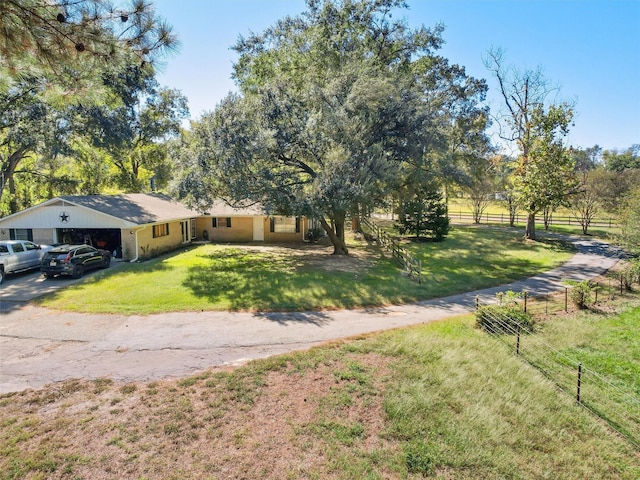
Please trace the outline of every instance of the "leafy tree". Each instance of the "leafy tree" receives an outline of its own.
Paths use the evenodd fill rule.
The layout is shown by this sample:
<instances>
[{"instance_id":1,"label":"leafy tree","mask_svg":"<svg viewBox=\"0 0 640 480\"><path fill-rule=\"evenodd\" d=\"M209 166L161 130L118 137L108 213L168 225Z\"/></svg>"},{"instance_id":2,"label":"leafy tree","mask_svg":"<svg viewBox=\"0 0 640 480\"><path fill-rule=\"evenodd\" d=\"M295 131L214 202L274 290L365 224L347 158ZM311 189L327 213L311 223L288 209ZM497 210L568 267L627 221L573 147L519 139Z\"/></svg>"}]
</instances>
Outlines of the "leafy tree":
<instances>
[{"instance_id":1,"label":"leafy tree","mask_svg":"<svg viewBox=\"0 0 640 480\"><path fill-rule=\"evenodd\" d=\"M528 157L521 157L520 161L514 174L514 185L518 201L528 212L526 238L535 239L535 215L539 212L545 210L553 212L559 205L567 205L571 194L576 192L578 181L574 173L575 165L562 143L562 137L567 134L567 129L572 117L572 113L565 105L549 107L548 111L535 110L532 117L535 127L531 130L536 139L532 142Z\"/></svg>"},{"instance_id":2,"label":"leafy tree","mask_svg":"<svg viewBox=\"0 0 640 480\"><path fill-rule=\"evenodd\" d=\"M67 87L88 76L92 77L96 67L104 63L114 64L121 60L120 56L134 54L139 62L154 62L161 56L177 47L177 39L166 22L156 16L152 4L145 0L133 0L128 7L118 8L109 0L3 0L0 4L0 16L2 23L0 30L0 68L5 67L12 77L20 76L25 70L33 74L36 70L55 75L58 81L63 81Z\"/></svg>"},{"instance_id":3,"label":"leafy tree","mask_svg":"<svg viewBox=\"0 0 640 480\"><path fill-rule=\"evenodd\" d=\"M178 91L173 89L159 88L154 71L150 66L130 65L121 70L114 71L104 75L103 81L110 94L109 101L99 105L81 106L76 109L78 116L77 121L85 126L92 139L94 146L103 149L108 155L116 169L116 181L120 187L128 191L142 191L153 176L164 186L168 181L167 174L167 154L165 141L179 134L183 120L188 116L187 99Z\"/></svg>"},{"instance_id":4,"label":"leafy tree","mask_svg":"<svg viewBox=\"0 0 640 480\"><path fill-rule=\"evenodd\" d=\"M442 44L441 28L409 30L405 22L391 19L392 10L405 6L398 0L363 1L329 1L309 0L307 12L296 18L285 18L261 34L240 39L235 49L240 56L233 73L241 93L230 95L194 126L189 152L192 159L182 172L183 180L207 198L190 198L202 206L221 196L230 203L259 202L271 213L303 215L318 219L332 241L335 255L349 253L344 241L344 227L347 216L357 209L369 210L383 202L390 188L400 186L406 178L404 166L411 161L421 162L441 140L455 113L449 106L466 97L475 84L461 69L433 54Z\"/></svg>"},{"instance_id":5,"label":"leafy tree","mask_svg":"<svg viewBox=\"0 0 640 480\"><path fill-rule=\"evenodd\" d=\"M514 171L513 184L518 202L527 212L526 238L535 240L535 215L546 208L551 211L560 204L565 203L577 184L574 174L574 162L563 145L563 138L567 135L573 116L572 107L566 103L555 104L547 102L550 90L540 71L526 71L522 73L503 65L503 53L499 50L490 50L485 64L497 79L507 112L501 117L510 135L503 135L504 139L516 144L520 153L517 166Z\"/></svg>"},{"instance_id":6,"label":"leafy tree","mask_svg":"<svg viewBox=\"0 0 640 480\"><path fill-rule=\"evenodd\" d=\"M632 169L636 169L640 170L640 144L636 144L626 150L621 152L613 150L611 151L604 151L602 155L604 160L605 166L608 170L620 172Z\"/></svg>"},{"instance_id":7,"label":"leafy tree","mask_svg":"<svg viewBox=\"0 0 640 480\"><path fill-rule=\"evenodd\" d=\"M578 172L584 172L592 170L602 166L602 148L597 145L593 147L584 149L578 148L570 148L570 154L574 161L576 170Z\"/></svg>"},{"instance_id":8,"label":"leafy tree","mask_svg":"<svg viewBox=\"0 0 640 480\"><path fill-rule=\"evenodd\" d=\"M640 188L636 187L626 199L625 205L621 212L620 218L621 230L619 237L621 244L630 252L636 255L640 255Z\"/></svg>"},{"instance_id":9,"label":"leafy tree","mask_svg":"<svg viewBox=\"0 0 640 480\"><path fill-rule=\"evenodd\" d=\"M504 155L499 155L494 158L494 162L497 188L500 193L500 199L506 206L509 213L509 226L514 228L518 210L518 204L516 200L516 193L513 186L513 173L516 167L516 160Z\"/></svg>"},{"instance_id":10,"label":"leafy tree","mask_svg":"<svg viewBox=\"0 0 640 480\"><path fill-rule=\"evenodd\" d=\"M601 168L584 171L581 175L581 182L578 188L578 192L571 197L570 209L581 224L583 234L587 236L589 227L596 216L602 209L604 194L607 185L609 173Z\"/></svg>"},{"instance_id":11,"label":"leafy tree","mask_svg":"<svg viewBox=\"0 0 640 480\"><path fill-rule=\"evenodd\" d=\"M498 189L498 179L496 173L496 164L493 158L489 158L486 154L476 156L470 155L465 158L464 171L464 176L461 187L467 198L470 203L475 224L479 224L481 220L481 216L493 200Z\"/></svg>"},{"instance_id":12,"label":"leafy tree","mask_svg":"<svg viewBox=\"0 0 640 480\"><path fill-rule=\"evenodd\" d=\"M33 169L26 168L20 169L21 162L39 152L44 150L45 145L60 144L67 135L65 129L67 124L65 108L49 101L46 94L46 83L35 77L26 76L19 81L13 82L12 87L4 92L0 91L0 201L8 188L9 192L8 211L12 213L18 210L20 206L18 201L15 175L20 174L27 179L38 173Z\"/></svg>"}]
</instances>

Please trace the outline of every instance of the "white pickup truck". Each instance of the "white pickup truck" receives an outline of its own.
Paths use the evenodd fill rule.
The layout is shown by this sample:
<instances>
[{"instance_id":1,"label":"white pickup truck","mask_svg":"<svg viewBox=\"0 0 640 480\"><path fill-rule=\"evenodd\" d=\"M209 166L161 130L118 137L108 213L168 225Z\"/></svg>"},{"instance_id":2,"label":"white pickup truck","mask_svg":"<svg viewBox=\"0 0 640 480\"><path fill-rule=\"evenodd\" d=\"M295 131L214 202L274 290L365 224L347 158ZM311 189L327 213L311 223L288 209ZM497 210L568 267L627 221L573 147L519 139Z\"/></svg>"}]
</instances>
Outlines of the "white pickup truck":
<instances>
[{"instance_id":1,"label":"white pickup truck","mask_svg":"<svg viewBox=\"0 0 640 480\"><path fill-rule=\"evenodd\" d=\"M9 240L7 241L0 241L0 284L2 283L6 274L20 272L39 267L44 253L51 248L50 246L38 245L30 241L18 240Z\"/></svg>"}]
</instances>

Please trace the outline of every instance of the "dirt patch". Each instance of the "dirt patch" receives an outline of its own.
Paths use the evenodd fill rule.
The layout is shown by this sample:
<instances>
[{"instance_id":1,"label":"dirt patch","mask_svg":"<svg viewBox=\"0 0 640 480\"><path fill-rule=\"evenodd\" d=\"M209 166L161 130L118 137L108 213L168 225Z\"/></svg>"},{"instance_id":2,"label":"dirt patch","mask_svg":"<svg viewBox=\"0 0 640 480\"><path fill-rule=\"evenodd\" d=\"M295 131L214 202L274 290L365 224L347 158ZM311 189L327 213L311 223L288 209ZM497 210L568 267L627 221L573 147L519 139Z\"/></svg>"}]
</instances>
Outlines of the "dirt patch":
<instances>
[{"instance_id":1,"label":"dirt patch","mask_svg":"<svg viewBox=\"0 0 640 480\"><path fill-rule=\"evenodd\" d=\"M382 448L394 448L383 438L384 418L381 393L389 375L386 358L372 354L348 354L323 360L310 368L300 368L290 364L262 372L252 371L252 364L236 369L216 369L183 380L121 385L107 381L71 381L42 389L0 398L0 417L2 444L18 446L19 451L0 461L0 470L7 470L9 460L15 465L31 465L20 478L29 478L42 469L47 469L46 478L142 478L155 479L188 478L280 479L287 478L340 478L328 458L329 453L342 445L357 445L363 454Z\"/></svg>"},{"instance_id":2,"label":"dirt patch","mask_svg":"<svg viewBox=\"0 0 640 480\"><path fill-rule=\"evenodd\" d=\"M338 271L356 274L368 270L383 253L379 248L373 246L365 248L350 249L349 255L332 255L333 247L321 244L289 245L282 244L280 245L239 245L235 248L258 253L268 253L275 256L282 256L294 260L298 267L328 271Z\"/></svg>"}]
</instances>

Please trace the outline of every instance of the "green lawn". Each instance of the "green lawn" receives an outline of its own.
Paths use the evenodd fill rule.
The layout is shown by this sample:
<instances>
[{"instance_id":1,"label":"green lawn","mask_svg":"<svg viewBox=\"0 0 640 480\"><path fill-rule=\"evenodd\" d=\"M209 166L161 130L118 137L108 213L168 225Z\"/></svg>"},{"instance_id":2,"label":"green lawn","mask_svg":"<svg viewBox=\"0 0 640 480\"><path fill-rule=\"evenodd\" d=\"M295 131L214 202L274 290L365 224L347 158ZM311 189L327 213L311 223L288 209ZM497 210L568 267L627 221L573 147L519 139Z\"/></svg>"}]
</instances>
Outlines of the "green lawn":
<instances>
[{"instance_id":1,"label":"green lawn","mask_svg":"<svg viewBox=\"0 0 640 480\"><path fill-rule=\"evenodd\" d=\"M569 357L579 359L587 366L599 372L612 380L613 384L625 385L640 398L640 307L632 307L618 315L604 317L589 311L583 311L578 313L568 321L544 323L540 335L544 341Z\"/></svg>"},{"instance_id":2,"label":"green lawn","mask_svg":"<svg viewBox=\"0 0 640 480\"><path fill-rule=\"evenodd\" d=\"M157 312L199 310L250 310L277 311L346 308L401 303L443 296L506 283L550 269L567 260L573 252L564 245L555 241L525 242L520 230L456 227L443 243L410 243L405 245L423 260L424 282L418 285L402 273L398 265L383 249L354 239L350 241L351 255L347 258L331 256L327 247L298 247L265 248L207 244L138 264L126 264L97 274L78 284L41 299L41 304L50 308L80 311L132 314L149 314Z\"/></svg>"}]
</instances>

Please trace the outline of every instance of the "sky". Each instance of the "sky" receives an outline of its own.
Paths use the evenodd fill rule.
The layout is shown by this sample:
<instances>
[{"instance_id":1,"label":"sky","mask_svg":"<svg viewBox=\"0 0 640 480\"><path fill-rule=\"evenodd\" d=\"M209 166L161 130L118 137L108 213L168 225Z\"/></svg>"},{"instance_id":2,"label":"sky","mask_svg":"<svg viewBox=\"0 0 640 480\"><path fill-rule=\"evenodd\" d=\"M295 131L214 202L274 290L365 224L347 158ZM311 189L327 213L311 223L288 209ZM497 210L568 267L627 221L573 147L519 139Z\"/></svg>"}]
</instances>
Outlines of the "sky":
<instances>
[{"instance_id":1,"label":"sky","mask_svg":"<svg viewBox=\"0 0 640 480\"><path fill-rule=\"evenodd\" d=\"M640 142L640 0L406 0L410 8L399 13L411 27L444 25L444 47L438 52L454 64L464 66L468 75L487 80L489 87L487 101L493 114L504 108L497 84L483 63L490 48L503 48L505 63L521 70L541 69L547 82L558 87L558 99L575 102L574 123L566 142L573 147L589 148L598 145L606 150L624 150ZM153 0L157 13L173 27L181 42L180 51L166 59L158 78L161 85L179 90L188 98L192 119L196 120L205 112L212 111L229 92L237 90L230 73L238 55L230 49L240 36L261 32L286 15L295 16L307 9L305 0Z\"/></svg>"}]
</instances>

